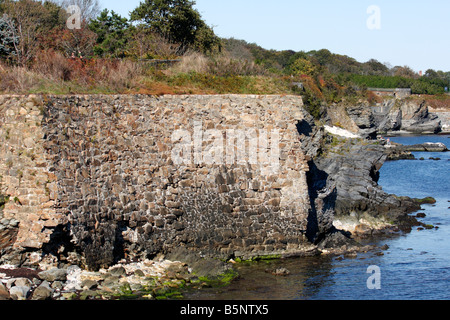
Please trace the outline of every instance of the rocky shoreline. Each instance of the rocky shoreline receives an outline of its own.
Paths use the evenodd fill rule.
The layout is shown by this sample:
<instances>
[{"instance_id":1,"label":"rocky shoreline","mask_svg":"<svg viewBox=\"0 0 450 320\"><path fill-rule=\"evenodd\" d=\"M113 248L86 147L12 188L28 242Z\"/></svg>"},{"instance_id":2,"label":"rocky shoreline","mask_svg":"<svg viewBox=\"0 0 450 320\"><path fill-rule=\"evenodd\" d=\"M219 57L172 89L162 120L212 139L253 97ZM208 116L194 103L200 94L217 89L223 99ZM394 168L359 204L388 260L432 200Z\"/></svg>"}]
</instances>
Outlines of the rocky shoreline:
<instances>
[{"instance_id":1,"label":"rocky shoreline","mask_svg":"<svg viewBox=\"0 0 450 320\"><path fill-rule=\"evenodd\" d=\"M11 265L0 265L0 300L107 300L142 299L150 300L181 299L183 291L201 289L202 287L215 285L219 286L227 284L237 276L231 264L215 259L202 258L197 253L180 250L167 256L161 255L151 260L147 259L142 261L132 262L124 260L108 268L103 268L97 271L91 271L81 268L77 265L61 265L53 261L44 260L34 267L22 267ZM177 255L184 258L175 260ZM188 264L177 260L190 261Z\"/></svg>"},{"instance_id":2,"label":"rocky shoreline","mask_svg":"<svg viewBox=\"0 0 450 320\"><path fill-rule=\"evenodd\" d=\"M246 261L237 258L223 261L217 259L201 257L196 253L181 248L168 256L160 256L152 260L148 259L137 262L122 261L107 269L101 269L97 271L90 271L82 269L77 265L70 265L58 266L55 262L43 261L35 268L9 265L0 265L0 300L140 300L166 300L183 299L183 295L194 290L200 290L205 287L216 287L225 286L240 276L234 269L235 264L243 262L273 259L289 259L300 255L286 253L271 257L254 257ZM303 253L308 256L329 255L339 256L344 255L355 257L360 253L372 251L381 255L384 248L371 245L364 246L336 231L333 236L329 237L319 245L310 247ZM279 272L273 275L280 276Z\"/></svg>"},{"instance_id":3,"label":"rocky shoreline","mask_svg":"<svg viewBox=\"0 0 450 320\"><path fill-rule=\"evenodd\" d=\"M442 143L430 143L432 142L427 143L411 145L403 145L396 143L391 143L387 144L384 140L385 149L386 147L385 152L387 156L387 160L417 160L411 152L448 152L446 145ZM430 159L434 161L434 158Z\"/></svg>"},{"instance_id":4,"label":"rocky shoreline","mask_svg":"<svg viewBox=\"0 0 450 320\"><path fill-rule=\"evenodd\" d=\"M145 299L154 299L164 296L177 294L173 288L177 288L191 279L188 270L184 264L167 260L153 261L149 259L139 263L119 264L107 269L102 269L97 272L86 271L75 265L71 265L66 268L53 268L46 270L23 268L18 269L9 265L0 266L0 273L3 283L0 283L0 300L79 300L94 299L109 300L139 297Z\"/></svg>"}]
</instances>

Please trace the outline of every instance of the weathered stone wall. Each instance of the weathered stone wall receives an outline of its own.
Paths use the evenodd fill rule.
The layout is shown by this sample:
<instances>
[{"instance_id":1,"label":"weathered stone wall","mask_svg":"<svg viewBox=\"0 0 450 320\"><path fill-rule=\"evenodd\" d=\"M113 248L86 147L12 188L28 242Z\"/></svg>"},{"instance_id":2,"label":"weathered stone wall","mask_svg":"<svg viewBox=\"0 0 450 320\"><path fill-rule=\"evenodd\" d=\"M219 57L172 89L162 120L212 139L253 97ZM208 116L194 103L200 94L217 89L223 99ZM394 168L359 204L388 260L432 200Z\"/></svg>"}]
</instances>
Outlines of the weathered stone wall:
<instances>
[{"instance_id":1,"label":"weathered stone wall","mask_svg":"<svg viewBox=\"0 0 450 320\"><path fill-rule=\"evenodd\" d=\"M56 175L51 171L52 166L44 149L45 135L42 125L43 114L42 103L36 98L26 98L18 96L0 96L0 194L5 201L4 209L0 216L0 226L10 239L7 241L3 239L6 245L13 241L15 246L35 248L41 247L43 243L49 242L53 228L60 224L64 217L56 213L56 202L57 196Z\"/></svg>"},{"instance_id":2,"label":"weathered stone wall","mask_svg":"<svg viewBox=\"0 0 450 320\"><path fill-rule=\"evenodd\" d=\"M110 264L118 257L156 254L183 245L226 255L243 253L268 254L282 250L300 250L304 244L311 207L307 182L308 162L302 150L297 124L305 118L301 98L292 96L249 96L235 95L213 96L129 96L0 96L0 195L10 195L2 213L7 222L16 221L14 248L46 249L61 255L72 245L84 255L87 264L92 267ZM258 146L255 150L246 153L245 161L226 161L251 146ZM275 150L279 147L278 165L266 155ZM232 139L232 132L246 132L246 140ZM174 158L180 150L189 161L180 162ZM219 138L211 139L209 132L222 134L223 144ZM199 123L203 139L198 143ZM220 157L208 162L207 155ZM186 134L182 140L175 132ZM192 151L192 158L187 157L188 151Z\"/></svg>"}]
</instances>

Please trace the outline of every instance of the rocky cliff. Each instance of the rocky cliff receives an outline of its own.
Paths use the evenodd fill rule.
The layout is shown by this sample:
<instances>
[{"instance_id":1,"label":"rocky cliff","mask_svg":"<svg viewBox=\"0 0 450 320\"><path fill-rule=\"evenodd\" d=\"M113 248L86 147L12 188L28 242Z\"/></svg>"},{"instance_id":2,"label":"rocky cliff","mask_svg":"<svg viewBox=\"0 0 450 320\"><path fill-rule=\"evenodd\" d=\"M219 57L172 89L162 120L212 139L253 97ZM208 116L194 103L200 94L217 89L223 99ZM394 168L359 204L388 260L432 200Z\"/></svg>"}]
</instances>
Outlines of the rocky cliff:
<instances>
[{"instance_id":1,"label":"rocky cliff","mask_svg":"<svg viewBox=\"0 0 450 320\"><path fill-rule=\"evenodd\" d=\"M367 101L363 100L355 103L343 102L331 105L327 108L326 113L325 120L329 125L344 128L362 138L376 139L377 134L396 134L400 133L419 134L432 134L448 132L450 123L449 111L447 106L442 106L439 107L424 98L416 97L409 97L401 99L387 99L379 103L371 104Z\"/></svg>"},{"instance_id":2,"label":"rocky cliff","mask_svg":"<svg viewBox=\"0 0 450 320\"><path fill-rule=\"evenodd\" d=\"M420 201L406 197L399 197L385 193L378 184L379 172L385 161L395 159L415 159L410 150L443 150L442 146L427 144L415 147L419 149L406 148L401 146L388 148L385 140L377 140L379 134L404 132L413 133L433 133L440 132L443 123L438 116L430 112L426 102L421 100L407 98L387 100L383 104L375 107L365 100L353 104L344 102L328 106L323 120L326 124L321 148L314 158L314 164L317 170L327 177L328 184L334 184L337 191L333 224L336 228L348 231L355 235L370 235L398 230L399 228L407 231L418 222L407 214L420 209Z\"/></svg>"},{"instance_id":3,"label":"rocky cliff","mask_svg":"<svg viewBox=\"0 0 450 320\"><path fill-rule=\"evenodd\" d=\"M448 132L448 118L445 112L432 108L425 99L415 98L407 98L405 99L395 99L387 100L372 107L376 127L378 132L387 134L394 133L429 134L434 134L442 132Z\"/></svg>"},{"instance_id":4,"label":"rocky cliff","mask_svg":"<svg viewBox=\"0 0 450 320\"><path fill-rule=\"evenodd\" d=\"M337 193L335 208L336 212L333 223L336 228L348 231L355 235L365 236L379 234L398 230L409 231L412 225L418 222L407 214L420 209L420 204L416 200L405 197L399 197L387 193L378 185L379 171L387 159L387 154L384 146L370 141L359 142L348 138L333 137L324 154L314 161L318 168L328 174L330 180L335 182Z\"/></svg>"}]
</instances>

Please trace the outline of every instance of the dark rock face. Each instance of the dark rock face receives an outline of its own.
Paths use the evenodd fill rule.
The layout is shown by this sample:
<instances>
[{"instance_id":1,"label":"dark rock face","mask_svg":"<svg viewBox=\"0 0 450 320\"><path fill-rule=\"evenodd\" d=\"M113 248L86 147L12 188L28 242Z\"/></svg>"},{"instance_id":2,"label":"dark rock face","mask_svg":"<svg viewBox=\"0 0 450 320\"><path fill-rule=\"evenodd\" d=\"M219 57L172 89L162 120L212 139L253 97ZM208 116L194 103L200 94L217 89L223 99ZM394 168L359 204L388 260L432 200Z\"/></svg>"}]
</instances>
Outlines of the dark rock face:
<instances>
[{"instance_id":1,"label":"dark rock face","mask_svg":"<svg viewBox=\"0 0 450 320\"><path fill-rule=\"evenodd\" d=\"M397 225L404 225L407 229L411 222L407 214L420 209L420 205L413 200L406 197L400 198L394 195L386 194L378 184L379 172L387 157L383 146L368 143L364 144L356 143L354 144L350 141L346 141L338 148L340 153L330 152L324 157L318 158L316 161L317 167L328 175L336 184L337 193L335 209L337 218L342 217L348 217L352 215L358 218L364 215L368 215L375 218L382 218L393 222Z\"/></svg>"},{"instance_id":2,"label":"dark rock face","mask_svg":"<svg viewBox=\"0 0 450 320\"><path fill-rule=\"evenodd\" d=\"M413 114L408 122L404 124L403 129L409 132L419 134L428 132L429 133L438 133L442 130L441 126L441 122L437 115L430 113L427 106L426 107L425 102L419 103L417 109L413 111Z\"/></svg>"},{"instance_id":3,"label":"dark rock face","mask_svg":"<svg viewBox=\"0 0 450 320\"><path fill-rule=\"evenodd\" d=\"M402 160L414 160L416 159L414 155L409 151L402 149L404 148L398 147L392 147L390 148L386 148L385 153L387 156L387 161Z\"/></svg>"},{"instance_id":4,"label":"dark rock face","mask_svg":"<svg viewBox=\"0 0 450 320\"><path fill-rule=\"evenodd\" d=\"M442 131L442 122L436 114L430 112L424 100L420 101L408 100L410 99L400 100L393 99L386 101L382 104L372 108L375 125L377 131L383 133L393 133L399 131L409 132L414 134L433 133L438 133Z\"/></svg>"},{"instance_id":5,"label":"dark rock face","mask_svg":"<svg viewBox=\"0 0 450 320\"><path fill-rule=\"evenodd\" d=\"M334 229L333 222L335 213L336 189L334 182L330 179L328 174L318 168L314 160L321 151L325 134L323 128L317 127L314 123L313 118L307 115L304 120L297 124L297 129L300 135L302 144L302 148L309 160L309 170L307 174L308 189L311 205L311 209L308 218L308 225L306 235L309 241L313 243L317 243L328 235L330 231Z\"/></svg>"},{"instance_id":6,"label":"dark rock face","mask_svg":"<svg viewBox=\"0 0 450 320\"><path fill-rule=\"evenodd\" d=\"M358 226L350 232L357 234L372 234L378 232L384 228L398 228L407 231L418 222L413 218L408 216L409 213L420 209L420 205L413 199L388 194L378 185L379 171L391 154L387 152L385 146L370 140L341 138L325 134L323 129L314 125L312 121L297 126L300 134L303 148L310 159L309 163L308 182L311 205L311 210L308 220L307 236L310 241L328 247L339 247L343 241L351 241L348 233L336 230L335 222L351 220ZM359 120L358 125L369 135L373 134L372 118L368 106L360 106L350 109L350 114L366 114L367 118ZM364 224L370 219L369 225Z\"/></svg>"},{"instance_id":7,"label":"dark rock face","mask_svg":"<svg viewBox=\"0 0 450 320\"><path fill-rule=\"evenodd\" d=\"M347 112L349 116L359 128L359 133L358 133L361 137L366 138L372 139L376 138L377 132L376 124L375 119L371 110L368 103L363 103L353 106L347 107Z\"/></svg>"},{"instance_id":8,"label":"dark rock face","mask_svg":"<svg viewBox=\"0 0 450 320\"><path fill-rule=\"evenodd\" d=\"M377 127L377 131L384 132L398 131L402 128L402 123L403 113L401 109L395 106L397 100L392 99L387 101L383 103L383 105L377 108L381 112L373 112L373 116Z\"/></svg>"}]
</instances>

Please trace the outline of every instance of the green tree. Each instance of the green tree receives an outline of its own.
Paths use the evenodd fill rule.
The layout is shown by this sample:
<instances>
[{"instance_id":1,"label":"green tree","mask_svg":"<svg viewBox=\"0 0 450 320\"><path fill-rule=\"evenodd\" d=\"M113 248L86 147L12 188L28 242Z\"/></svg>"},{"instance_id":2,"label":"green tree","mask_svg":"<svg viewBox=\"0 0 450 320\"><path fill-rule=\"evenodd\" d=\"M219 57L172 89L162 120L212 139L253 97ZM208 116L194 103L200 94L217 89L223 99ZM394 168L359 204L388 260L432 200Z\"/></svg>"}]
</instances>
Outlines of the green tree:
<instances>
[{"instance_id":1,"label":"green tree","mask_svg":"<svg viewBox=\"0 0 450 320\"><path fill-rule=\"evenodd\" d=\"M145 24L154 32L162 36L172 43L178 43L188 48L190 47L206 53L218 51L221 49L220 39L216 36L211 28L203 21L199 12L193 8L196 2L187 0L144 0L137 8L132 11L130 16L132 21L139 21Z\"/></svg>"},{"instance_id":2,"label":"green tree","mask_svg":"<svg viewBox=\"0 0 450 320\"><path fill-rule=\"evenodd\" d=\"M438 79L440 78L438 72L436 72L436 71L432 69L427 69L424 75L424 76L430 79Z\"/></svg>"},{"instance_id":3,"label":"green tree","mask_svg":"<svg viewBox=\"0 0 450 320\"><path fill-rule=\"evenodd\" d=\"M372 59L365 63L364 64L365 70L368 74L375 75L383 75L387 74L389 70L386 65L374 59Z\"/></svg>"},{"instance_id":4,"label":"green tree","mask_svg":"<svg viewBox=\"0 0 450 320\"><path fill-rule=\"evenodd\" d=\"M326 49L322 49L318 51L311 51L310 53L317 61L320 65L324 66L332 62L333 58L333 54L328 50Z\"/></svg>"},{"instance_id":5,"label":"green tree","mask_svg":"<svg viewBox=\"0 0 450 320\"><path fill-rule=\"evenodd\" d=\"M418 77L418 75L408 66L402 66L404 67L399 66L395 66L393 69L395 77L396 76L398 76L408 78L417 79Z\"/></svg>"},{"instance_id":6,"label":"green tree","mask_svg":"<svg viewBox=\"0 0 450 320\"><path fill-rule=\"evenodd\" d=\"M307 75L311 76L315 74L316 72L316 68L313 64L313 63L306 59L302 58L297 58L291 66L291 73L294 75Z\"/></svg>"},{"instance_id":7,"label":"green tree","mask_svg":"<svg viewBox=\"0 0 450 320\"><path fill-rule=\"evenodd\" d=\"M97 43L94 47L94 52L96 55L103 56L121 58L126 57L126 49L128 40L127 36L130 28L130 25L127 19L122 17L113 11L110 13L108 9L105 9L100 15L89 24L89 29L97 34Z\"/></svg>"}]
</instances>

